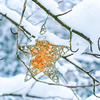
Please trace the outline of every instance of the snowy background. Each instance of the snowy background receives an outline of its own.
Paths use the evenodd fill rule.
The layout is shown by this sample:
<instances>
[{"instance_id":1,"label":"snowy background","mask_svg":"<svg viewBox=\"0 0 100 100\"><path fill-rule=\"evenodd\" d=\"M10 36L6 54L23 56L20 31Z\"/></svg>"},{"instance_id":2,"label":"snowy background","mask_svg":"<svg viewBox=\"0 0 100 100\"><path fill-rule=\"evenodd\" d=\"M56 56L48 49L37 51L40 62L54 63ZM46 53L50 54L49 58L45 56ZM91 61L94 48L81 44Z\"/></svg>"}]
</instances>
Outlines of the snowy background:
<instances>
[{"instance_id":1,"label":"snowy background","mask_svg":"<svg viewBox=\"0 0 100 100\"><path fill-rule=\"evenodd\" d=\"M6 96L0 96L0 100L23 100L21 99L27 100L40 100L44 99L49 100L78 100L76 96L73 93L71 89L63 87L53 86L48 85L41 83L36 83L33 79L27 82L24 82L25 75L26 71L25 67L16 56L16 35L11 34L10 28L12 28L13 32L17 32L17 27L14 25L8 20L0 14L0 19L2 19L0 22L0 58L3 58L3 60L0 60L0 95L13 93L16 94L22 94L22 97ZM78 30L79 32L83 32L86 36L90 37L93 42L94 42L93 47L93 52L96 53L100 54L96 47L97 38L99 37L100 22L99 17L100 19L100 13L98 13L100 8L100 1L96 0L94 3L93 0L87 1L89 0L83 0L85 2L81 2L82 0L63 0L63 2L58 5L58 3L57 5L58 0L52 1L54 0L47 0L48 2L44 2L45 0L38 0L42 3L49 9L53 13L59 14L59 12L61 13L73 8L73 12L71 12L66 15L59 17L61 20L74 29ZM43 11L43 10L30 0L28 0L27 5L22 24L30 33L36 36L38 36L38 34L40 30L40 28L47 16L46 12ZM74 66L67 62L61 58L57 63L56 65L59 70L64 76L66 79L68 83L67 85L73 86L74 85L83 85L92 84L92 79L90 79L87 75L80 71ZM87 71L94 70L90 73L94 76L99 80L100 80L100 60L94 57L85 55L78 55L82 52L79 51L75 56L69 57L69 59ZM0 0L0 13L6 14L11 18L18 23L19 23L20 17L22 11L24 0ZM62 43L67 43L67 40L62 40L65 39L69 39L69 31L56 22L50 15L47 21L46 26L48 33L54 33L55 38L55 41L50 41L57 43L58 40L56 40L60 38ZM89 88L77 88L73 89L80 99L85 100L99 100L100 98L90 97L93 93L92 87L87 87ZM77 47L83 48L89 51L89 43L78 37L78 36L74 35L73 40L74 42L73 43L73 49L79 48ZM20 30L20 36L19 40L20 44L28 43L30 42L24 35ZM41 74L36 77L44 81L51 82L51 80L50 80L41 73ZM28 62L25 56L20 52L20 55L22 58L26 63ZM100 86L96 87L96 93L100 93ZM34 99L33 98L25 97L25 93L26 94L34 96ZM61 79L61 83L64 84L63 79ZM74 43L79 43L79 45L78 46ZM51 2L51 5L47 3ZM54 11L53 7L54 5L55 9ZM76 40L76 36L78 38L77 41ZM50 38L47 39L50 40Z\"/></svg>"}]
</instances>

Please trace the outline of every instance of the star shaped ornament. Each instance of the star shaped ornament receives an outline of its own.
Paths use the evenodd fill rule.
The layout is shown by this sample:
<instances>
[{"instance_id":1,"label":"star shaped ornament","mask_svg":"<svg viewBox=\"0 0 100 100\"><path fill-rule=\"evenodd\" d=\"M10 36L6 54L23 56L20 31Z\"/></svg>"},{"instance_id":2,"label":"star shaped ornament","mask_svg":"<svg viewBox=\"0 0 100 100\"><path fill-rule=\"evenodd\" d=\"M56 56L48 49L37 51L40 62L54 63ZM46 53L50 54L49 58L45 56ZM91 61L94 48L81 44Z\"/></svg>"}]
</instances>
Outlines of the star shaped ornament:
<instances>
[{"instance_id":1,"label":"star shaped ornament","mask_svg":"<svg viewBox=\"0 0 100 100\"><path fill-rule=\"evenodd\" d=\"M58 84L59 83L58 70L56 68L55 64L58 59L62 56L66 54L68 51L69 50L67 46L59 45L52 44L48 41L45 39L40 40L39 38L35 40L35 45L26 45L25 47L27 48L28 54L29 54L31 58L30 61L29 66L28 66L34 77L36 77L34 76L42 72L44 73L44 75L48 76L52 81ZM32 78L31 73L30 75L28 71L27 71L25 79L25 81L27 81ZM42 38L42 35L41 36Z\"/></svg>"}]
</instances>

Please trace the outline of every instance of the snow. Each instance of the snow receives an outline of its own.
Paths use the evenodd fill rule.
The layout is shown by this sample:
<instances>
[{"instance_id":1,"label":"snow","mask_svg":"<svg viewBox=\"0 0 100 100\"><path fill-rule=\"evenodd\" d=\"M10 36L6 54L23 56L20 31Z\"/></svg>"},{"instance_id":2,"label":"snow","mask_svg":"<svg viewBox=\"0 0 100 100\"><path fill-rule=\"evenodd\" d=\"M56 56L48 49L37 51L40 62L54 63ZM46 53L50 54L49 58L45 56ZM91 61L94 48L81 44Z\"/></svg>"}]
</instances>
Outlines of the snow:
<instances>
[{"instance_id":1,"label":"snow","mask_svg":"<svg viewBox=\"0 0 100 100\"><path fill-rule=\"evenodd\" d=\"M38 0L43 6L44 4L44 8L45 7L49 10L51 10L49 11L56 15L60 13L64 13L59 9L58 10L58 5L59 7L58 3L53 0L46 0L46 3L45 0Z\"/></svg>"},{"instance_id":2,"label":"snow","mask_svg":"<svg viewBox=\"0 0 100 100\"><path fill-rule=\"evenodd\" d=\"M72 11L65 15L58 17L67 25L71 27L71 28L83 33L85 35L90 38L93 42L93 53L98 53L99 55L100 51L98 50L97 43L98 39L100 36L99 30L100 28L100 10L99 12L100 6L100 1L98 0L83 0L83 1L75 6L72 10ZM25 95L27 92L31 87L34 83L34 88L32 88L29 94L32 95L47 97L48 96L59 96L65 98L71 98L75 97L73 100L77 100L76 98L72 92L69 88L62 87L58 86L49 85L41 83L35 83L35 80L31 79L30 81L26 82L24 82L25 75L23 74L21 74L11 78L4 78L0 77L0 95L7 93L19 93ZM97 58L92 58L92 60L90 56L86 57L87 56L78 56L83 52L84 52L87 47L89 47L90 44L85 40L79 36L73 33L74 34L72 38L72 50L76 50L79 48L78 52L74 53L74 56L70 57L70 60L76 64L77 65L81 67L81 63L80 63L75 59L84 59L84 61L88 61L91 62L96 61L100 62ZM54 33L47 32L43 35L42 39L44 36L51 44L60 45L69 46L69 40L66 40L58 38ZM7 16L16 22L19 23L20 19L20 14L19 14L14 10L12 10L8 8L5 6L3 0L0 2L1 3L3 2L3 4L1 4L0 5L0 12L4 14L7 14ZM37 0L42 4L55 15L63 13L58 7L59 5L53 0L47 0L45 3L45 0ZM24 17L21 25L29 32L37 38L41 35L39 33L40 31L40 27L35 26L28 22L25 17ZM57 61L56 65L59 71L64 75L65 75L68 70L76 70L76 68L72 65L68 63L65 63L61 66ZM23 3L20 1L16 1L16 2L12 0L13 3L10 5L9 1L8 3L8 6L10 6L15 9L17 8L16 4L22 5ZM100 100L98 99L93 96L90 97L85 100L90 100L94 98L94 100ZM87 78L86 81L83 77L83 79L79 76L79 80L82 81L83 81L88 84L87 82ZM72 81L67 84L69 85L76 85L76 82ZM35 43L35 39L32 39L32 42L28 43L34 45ZM100 71L96 71L96 76L100 76ZM53 82L49 79L45 79L41 81ZM76 71L73 73L77 76L79 75L78 72ZM19 6L19 12L22 8L22 6ZM32 10L34 11L35 9L33 6ZM27 8L28 11L31 8ZM31 14L31 12L27 13L30 14ZM16 63L15 61L14 65Z\"/></svg>"},{"instance_id":3,"label":"snow","mask_svg":"<svg viewBox=\"0 0 100 100\"><path fill-rule=\"evenodd\" d=\"M97 0L96 1L95 3L94 0L86 1L88 0L83 0L83 1L75 6L72 10L72 11L65 15L59 17L59 19L60 19L65 23L71 27L71 29L74 29L79 31L80 32L81 32L88 37L93 41L93 52L96 53L100 53L99 49L98 51L97 43L99 35L99 30L100 24L97 23L100 23L99 17L100 19L100 13L98 13L97 8L98 10L100 6L100 2ZM90 44L85 40L81 37L75 34L74 34L72 38L72 50L77 50L79 48L78 52L75 53L75 55L80 55ZM61 45L69 46L69 44L68 40L61 39L57 37L57 36L52 33L47 32L44 36L46 37L46 39L52 43L56 44ZM18 23L19 23L20 17L20 15L18 13L7 8L3 5L0 4L0 12L3 12L1 13L6 14L6 12L8 17L9 17ZM48 2L46 2L43 0L39 0L40 3L44 5L48 10L49 8L51 12L55 14L57 13L58 14L63 13L58 9L58 5L55 1L51 0L48 0ZM36 36L37 37L39 33L40 28L36 26L34 26L30 23L24 18L23 17L22 25L25 29L29 31L31 34ZM92 24L91 25L91 20L94 23ZM12 15L13 12L14 18ZM52 4L52 8L51 6ZM2 9L3 7L3 11Z\"/></svg>"},{"instance_id":4,"label":"snow","mask_svg":"<svg viewBox=\"0 0 100 100\"><path fill-rule=\"evenodd\" d=\"M97 23L100 23L99 17L100 19L100 15L99 11L96 10L99 9L100 5L100 1L96 0L94 3L94 0L86 1L88 0L83 0L83 1L75 6L72 10L72 11L65 15L59 17L59 19L60 19L65 23L71 27L71 29L74 29L80 32L81 32L88 37L93 41L93 52L96 53L100 53L100 51L98 49L97 42L100 35L99 34L99 30L100 24ZM80 55L90 44L85 40L81 37L75 34L74 34L72 38L72 50L77 50L75 49L79 48L78 52L74 54L76 55ZM1 13L6 14L7 12L7 16L14 20L15 22L19 23L20 19L20 15L16 12L9 9L5 6L2 4L0 4L0 12L3 12ZM58 14L63 13L58 8L58 4L53 0L48 0L48 2L46 2L43 0L39 0L40 3L44 5L48 10L49 8L51 12L55 14ZM45 35L46 39L52 43L60 45L64 45L69 46L69 44L68 40L61 39L54 35L54 34L47 32ZM30 23L24 18L23 17L22 26L27 30L33 35L37 37L39 33L40 28L36 26L34 26ZM92 20L93 24L91 24L91 22ZM12 15L13 13L14 17ZM20 3L22 3L21 1Z\"/></svg>"},{"instance_id":5,"label":"snow","mask_svg":"<svg viewBox=\"0 0 100 100\"><path fill-rule=\"evenodd\" d=\"M95 97L93 94L92 96L91 96L84 100L100 100L100 98ZM95 94L98 96L100 96L100 93Z\"/></svg>"},{"instance_id":6,"label":"snow","mask_svg":"<svg viewBox=\"0 0 100 100\"><path fill-rule=\"evenodd\" d=\"M23 5L24 4L24 0L17 0L15 1L15 0L10 0L10 1L7 1L7 7L11 9L14 10L21 14L22 13ZM27 5L29 4L29 1L31 4L29 7L27 6L25 10L25 14L27 16L31 15L31 12L33 12L35 10L35 4L33 4L33 2L30 0L27 1ZM30 6L32 6L30 7ZM19 6L20 5L20 6ZM17 9L17 10L16 10Z\"/></svg>"},{"instance_id":7,"label":"snow","mask_svg":"<svg viewBox=\"0 0 100 100\"><path fill-rule=\"evenodd\" d=\"M59 17L59 19L60 19L73 29L74 29L82 33L88 37L92 40L94 44L92 44L96 46L94 47L93 45L93 52L96 53L100 53L100 51L96 50L97 48L97 42L100 35L99 31L100 27L100 19L99 21L100 16L100 12L98 11L100 8L100 1L98 0L88 0L90 1L86 0L83 0L83 1L79 3L75 6L74 7L72 10L72 11L65 15ZM72 45L73 43L72 48L76 44L77 46L77 43L76 43L79 38L80 40L77 42L79 43L79 47L81 47L78 49L82 50L82 48L84 48L82 52L84 51L84 50L87 46L87 42L81 38L76 36L75 34L73 37L73 41ZM92 22L93 24L90 23Z\"/></svg>"},{"instance_id":8,"label":"snow","mask_svg":"<svg viewBox=\"0 0 100 100\"><path fill-rule=\"evenodd\" d=\"M86 1L88 0L83 0L83 1L75 6L74 7L70 13L69 11L69 13L59 17L60 21L61 20L73 29L74 29L82 33L88 37L93 41L93 53L100 53L99 49L98 51L97 43L98 39L100 35L99 35L100 19L99 21L100 16L100 12L97 10L100 9L100 1L96 0L97 1L92 0ZM75 54L75 55L79 55L83 52L84 52L85 49L91 45L85 40L81 37L75 34L74 34L72 38L72 49L75 50L78 48L79 48L78 52L76 53ZM51 0L49 0L46 2L43 0L39 0L39 2L52 12L52 13L56 15L59 14L64 13L58 9L58 5L55 1ZM92 22L93 24L90 23Z\"/></svg>"},{"instance_id":9,"label":"snow","mask_svg":"<svg viewBox=\"0 0 100 100\"><path fill-rule=\"evenodd\" d=\"M62 45L69 46L69 41L67 40L61 39L52 33L47 32L47 33L41 36L46 37L46 41L47 40L52 44L58 45ZM37 39L39 36L40 28L38 26L34 26L25 19L25 16L22 21L22 24L21 24L27 31L28 29L28 32L32 33L30 34L36 36ZM0 5L0 12L4 14L7 14L8 18L9 17L16 22L19 23L20 19L20 15L16 12L9 9L5 6L1 4ZM34 44L34 40L35 41L33 38L31 43L28 44Z\"/></svg>"},{"instance_id":10,"label":"snow","mask_svg":"<svg viewBox=\"0 0 100 100\"><path fill-rule=\"evenodd\" d=\"M35 83L35 80L32 79L27 82L24 82L25 75L24 74L20 74L11 78L4 78L0 77L0 95L5 94L13 93L17 94L21 94L23 95L27 94L28 91L30 96L31 95L45 97L50 97L57 96L63 98L71 98L75 97L74 98L73 100L77 100L77 99L73 93L69 88L61 87L63 86L58 86L50 85L38 82ZM45 80L41 80L43 81L52 83L53 82L49 79L43 79ZM37 77L38 78L40 75L37 76ZM72 83L70 84L74 84L76 83ZM30 86L34 85L33 86L33 87ZM67 96L66 94L67 92Z\"/></svg>"},{"instance_id":11,"label":"snow","mask_svg":"<svg viewBox=\"0 0 100 100\"><path fill-rule=\"evenodd\" d=\"M15 93L17 92L15 91L25 90L21 93L23 94L26 94L27 91L25 91L29 88L34 81L35 80L31 80L27 82L24 82L25 75L24 74L20 74L14 77L8 78L4 78L0 77L0 95L4 94ZM30 85L28 85L29 83Z\"/></svg>"},{"instance_id":12,"label":"snow","mask_svg":"<svg viewBox=\"0 0 100 100\"><path fill-rule=\"evenodd\" d=\"M0 12L4 14L8 14L6 15L13 20L18 23L20 22L20 18L21 18L19 14L15 11L8 9L5 5L1 4L0 5ZM29 31L32 35L37 36L40 30L40 28L36 26L34 26L25 19L25 17L24 17L21 25L27 30L28 30L28 33ZM3 8L3 9L2 10L2 8Z\"/></svg>"},{"instance_id":13,"label":"snow","mask_svg":"<svg viewBox=\"0 0 100 100\"><path fill-rule=\"evenodd\" d=\"M76 55L78 56L74 55L70 57L71 59L82 60L85 62L87 62L91 63L95 61L99 63L100 61L100 59L96 58L97 57L93 57L90 55L86 55L82 54L84 55Z\"/></svg>"},{"instance_id":14,"label":"snow","mask_svg":"<svg viewBox=\"0 0 100 100\"><path fill-rule=\"evenodd\" d=\"M100 77L100 71L96 71L95 74L96 77Z\"/></svg>"}]
</instances>

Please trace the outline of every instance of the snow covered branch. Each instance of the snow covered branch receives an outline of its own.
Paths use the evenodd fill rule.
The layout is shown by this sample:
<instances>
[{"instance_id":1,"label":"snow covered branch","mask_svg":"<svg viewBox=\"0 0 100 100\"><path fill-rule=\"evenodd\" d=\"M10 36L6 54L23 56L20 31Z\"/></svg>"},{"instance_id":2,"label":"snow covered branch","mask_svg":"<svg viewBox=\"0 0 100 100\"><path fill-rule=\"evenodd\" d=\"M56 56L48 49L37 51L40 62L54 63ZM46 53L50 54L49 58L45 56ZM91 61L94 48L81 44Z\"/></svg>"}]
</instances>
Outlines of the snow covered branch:
<instances>
[{"instance_id":1,"label":"snow covered branch","mask_svg":"<svg viewBox=\"0 0 100 100\"><path fill-rule=\"evenodd\" d=\"M54 15L51 11L47 11L49 10L37 0L31 0L34 2L46 12L52 17L60 24L62 25L60 26L62 26L69 30L70 32L71 28L71 27L68 26L58 18L58 15ZM80 32L73 29L72 28L72 33L73 32L86 40L90 43L90 48L92 52L92 42L89 37L85 36L82 32L81 34Z\"/></svg>"},{"instance_id":2,"label":"snow covered branch","mask_svg":"<svg viewBox=\"0 0 100 100\"><path fill-rule=\"evenodd\" d=\"M27 69L26 78L25 76L25 81L29 81L32 78L38 84L46 85L50 87L54 86L58 88L60 87L66 89L71 89L71 91L74 95L79 100L77 96L72 88L76 88L93 87L93 92L96 97L100 97L95 94L95 88L96 86L100 86L100 82L97 76L96 78L91 74L94 70L94 68L89 69L89 71L85 70L84 69L80 62L76 63L74 63L73 57L71 60L67 59L68 57L73 56L81 56L81 54L91 55L95 57L100 59L100 37L99 32L96 31L96 38L94 38L95 31L97 28L99 29L97 22L95 28L94 28L94 24L89 30L87 27L83 28L83 26L85 26L84 22L84 18L80 21L79 19L77 25L77 16L76 14L76 19L68 22L68 19L70 19L70 16L67 17L67 14L72 14L71 16L76 13L74 11L78 12L78 14L80 14L78 8L79 7L75 7L78 9L72 9L68 11L63 12L57 8L56 3L58 6L58 3L63 2L63 0L57 3L56 2L52 0L48 0L48 4L45 0L32 0L30 1L35 3L56 21L62 26L69 30L70 34L70 39L68 40L61 39L52 33L47 32L45 25L46 21L47 21L48 17L46 19L44 23L41 28L41 29L37 26L32 25L27 19L29 19L24 17L24 13L27 5L26 4L27 0L25 0L22 12L22 15L18 14L17 12L12 10L8 8L4 5L0 3L0 8L4 8L4 10L0 10L0 14L11 22L16 26L18 27L18 31L14 33L12 29L10 29L12 34L17 34L17 56L20 61L24 64ZM73 68L75 65L74 70L81 71L86 74L88 79L92 79L93 83L93 84L86 83L85 85L68 85L67 82L66 78L63 76L67 73L68 69L69 66ZM20 30L24 33L26 37L32 41L28 44L20 45L19 42L20 38L19 34L19 30ZM62 100L62 97L58 96L54 96L50 97L50 96L45 97L33 96L33 94L24 93L26 97L39 98L45 99L50 98L61 98ZM23 95L19 91L18 94L14 94L10 91L12 93L7 92L3 91L5 92L0 91L2 97L3 96L16 96L23 97ZM64 60L64 59L71 64L67 66L67 63L64 67L66 68L62 68L62 63L65 63L65 61L60 64L56 65L59 61L58 61L60 58ZM28 66L27 64L21 57L19 53L19 50L28 57L28 62L29 60ZM41 73L45 75L51 79L53 81L49 81L44 79L37 78L37 75L41 75L39 74ZM52 2L51 4L55 3L53 9L49 4L51 1ZM80 27L81 23L79 23L79 22L83 22L83 23L80 30ZM92 46L94 51L91 54L92 48ZM90 50L88 47L90 43ZM75 75L80 77L79 74ZM95 84L96 81L99 84ZM83 5L86 1L84 0ZM13 17L15 14L16 18ZM29 92L31 91L28 87ZM73 27L73 26L77 26L78 27ZM0 19L1 23L2 19ZM74 25L74 21L76 22ZM87 26L91 24L89 22L89 24ZM75 49L76 51L72 50ZM93 28L95 29L91 30ZM75 33L74 35L72 34ZM95 48L96 45L96 50ZM1 58L0 61L2 60Z\"/></svg>"},{"instance_id":3,"label":"snow covered branch","mask_svg":"<svg viewBox=\"0 0 100 100\"><path fill-rule=\"evenodd\" d=\"M9 17L8 18L7 14L4 14L0 12L0 16L1 15L6 18L16 26L17 26L18 28L19 24ZM24 32L29 35L31 36L31 33L26 30L23 26L20 26L20 30L24 33ZM33 38L36 38L34 37L36 36L32 35Z\"/></svg>"},{"instance_id":4,"label":"snow covered branch","mask_svg":"<svg viewBox=\"0 0 100 100\"><path fill-rule=\"evenodd\" d=\"M26 94L25 96L24 94L25 97L24 98L30 97L31 98L44 99L57 99L55 98L64 99L73 100L69 98L65 98L58 96L52 96L46 97L34 96ZM22 94L4 94L0 96L8 96L19 97L23 98L23 96Z\"/></svg>"},{"instance_id":5,"label":"snow covered branch","mask_svg":"<svg viewBox=\"0 0 100 100\"><path fill-rule=\"evenodd\" d=\"M99 81L93 77L90 73L86 71L82 68L78 66L69 60L65 58L67 57L63 57L64 59L75 66L82 71L88 75L95 81L98 83L100 83L100 81Z\"/></svg>"}]
</instances>

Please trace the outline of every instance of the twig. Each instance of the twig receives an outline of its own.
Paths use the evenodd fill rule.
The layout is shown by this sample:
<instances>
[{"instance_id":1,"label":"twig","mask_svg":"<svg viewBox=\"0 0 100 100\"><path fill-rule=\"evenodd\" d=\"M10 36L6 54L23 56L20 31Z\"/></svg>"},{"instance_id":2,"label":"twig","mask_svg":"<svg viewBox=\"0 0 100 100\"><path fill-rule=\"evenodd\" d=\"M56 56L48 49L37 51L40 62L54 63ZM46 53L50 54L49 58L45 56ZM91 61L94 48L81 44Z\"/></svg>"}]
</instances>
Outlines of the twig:
<instances>
[{"instance_id":1,"label":"twig","mask_svg":"<svg viewBox=\"0 0 100 100\"><path fill-rule=\"evenodd\" d=\"M21 24L24 14L26 7L27 0L25 0L23 7L23 9L20 21L17 32L18 34L20 29Z\"/></svg>"},{"instance_id":2,"label":"twig","mask_svg":"<svg viewBox=\"0 0 100 100\"><path fill-rule=\"evenodd\" d=\"M76 52L80 49L78 48L77 50L73 51L72 48L72 44L71 46L72 40L72 31L70 29L70 48L71 52Z\"/></svg>"},{"instance_id":3,"label":"twig","mask_svg":"<svg viewBox=\"0 0 100 100\"><path fill-rule=\"evenodd\" d=\"M19 43L18 39L19 37L19 32L21 24L24 14L26 7L27 0L25 0L23 7L22 13L20 21L17 32L17 50L16 54L18 55Z\"/></svg>"},{"instance_id":4,"label":"twig","mask_svg":"<svg viewBox=\"0 0 100 100\"><path fill-rule=\"evenodd\" d=\"M98 54L96 54L84 52L81 54L85 54L93 56L97 58L100 58L100 55ZM68 55L65 57L69 57L75 54L73 54L73 53Z\"/></svg>"},{"instance_id":5,"label":"twig","mask_svg":"<svg viewBox=\"0 0 100 100\"><path fill-rule=\"evenodd\" d=\"M33 14L34 13L32 13L31 15L26 18L27 21Z\"/></svg>"},{"instance_id":6,"label":"twig","mask_svg":"<svg viewBox=\"0 0 100 100\"><path fill-rule=\"evenodd\" d=\"M35 26L42 22L43 22L47 19L44 19L38 22L39 23L34 24ZM48 17L48 19L49 19L49 18Z\"/></svg>"},{"instance_id":7,"label":"twig","mask_svg":"<svg viewBox=\"0 0 100 100\"><path fill-rule=\"evenodd\" d=\"M89 85L79 86L68 86L61 84L50 83L43 81L39 81L41 80L36 79L31 71L25 63L19 56L18 54L17 56L22 63L24 64L27 69L31 74L32 78L36 80L38 82L44 83L50 85L63 86L63 87L72 88L79 88L80 87L81 88L94 86L93 84ZM97 81L99 84L94 85L97 86L99 86L100 84L100 83ZM93 78L92 77L92 79L93 79ZM95 78L95 80L96 80L96 79Z\"/></svg>"},{"instance_id":8,"label":"twig","mask_svg":"<svg viewBox=\"0 0 100 100\"><path fill-rule=\"evenodd\" d=\"M96 96L98 98L100 98L100 96L98 96L95 94L95 80L93 78L93 84L94 84L93 88L93 92L94 96Z\"/></svg>"},{"instance_id":9,"label":"twig","mask_svg":"<svg viewBox=\"0 0 100 100\"><path fill-rule=\"evenodd\" d=\"M100 45L99 40L100 42L100 36L98 39L98 48L100 52Z\"/></svg>"},{"instance_id":10,"label":"twig","mask_svg":"<svg viewBox=\"0 0 100 100\"><path fill-rule=\"evenodd\" d=\"M36 80L31 86L28 91L27 94L30 94L31 90L34 86L36 84ZM44 76L43 75L38 78L39 79L40 79Z\"/></svg>"},{"instance_id":11,"label":"twig","mask_svg":"<svg viewBox=\"0 0 100 100\"><path fill-rule=\"evenodd\" d=\"M20 46L19 45L19 50L25 53L29 53L26 51L22 50Z\"/></svg>"},{"instance_id":12,"label":"twig","mask_svg":"<svg viewBox=\"0 0 100 100\"><path fill-rule=\"evenodd\" d=\"M75 54L73 54L73 53L68 55L65 57L69 57Z\"/></svg>"},{"instance_id":13,"label":"twig","mask_svg":"<svg viewBox=\"0 0 100 100\"><path fill-rule=\"evenodd\" d=\"M18 32L14 33L11 28L10 29L11 33L15 35L18 34L16 33Z\"/></svg>"},{"instance_id":14,"label":"twig","mask_svg":"<svg viewBox=\"0 0 100 100\"><path fill-rule=\"evenodd\" d=\"M67 80L66 79L63 75L63 74L58 71L58 72L67 84L68 84ZM71 90L78 100L80 100L77 95L72 88L70 88Z\"/></svg>"},{"instance_id":15,"label":"twig","mask_svg":"<svg viewBox=\"0 0 100 100\"><path fill-rule=\"evenodd\" d=\"M59 0L58 4L62 3L63 1L64 0L60 1Z\"/></svg>"},{"instance_id":16,"label":"twig","mask_svg":"<svg viewBox=\"0 0 100 100\"><path fill-rule=\"evenodd\" d=\"M56 17L58 17L66 14L72 11L72 9L69 10L61 14L56 15Z\"/></svg>"},{"instance_id":17,"label":"twig","mask_svg":"<svg viewBox=\"0 0 100 100\"><path fill-rule=\"evenodd\" d=\"M87 72L89 73L95 70L93 69Z\"/></svg>"},{"instance_id":18,"label":"twig","mask_svg":"<svg viewBox=\"0 0 100 100\"><path fill-rule=\"evenodd\" d=\"M19 24L7 16L7 15L0 12L0 16L1 15L7 19L11 22L18 27L19 25ZM20 29L24 32L31 36L31 33L26 30L23 26L20 26ZM32 35L33 39L34 38L36 37ZM13 33L14 33L14 32L13 31Z\"/></svg>"},{"instance_id":19,"label":"twig","mask_svg":"<svg viewBox=\"0 0 100 100\"><path fill-rule=\"evenodd\" d=\"M48 14L56 20L57 22L70 31L71 27L68 26L63 22L55 15L51 12L49 11L48 10L48 9L43 6L40 2L37 1L39 0L31 0L34 2L46 12L48 11ZM90 49L92 52L92 42L89 37L85 36L84 34L77 31L73 29L72 32L73 32L78 35L85 39L86 40L90 43Z\"/></svg>"},{"instance_id":20,"label":"twig","mask_svg":"<svg viewBox=\"0 0 100 100\"><path fill-rule=\"evenodd\" d=\"M25 32L21 29L20 29L24 34L27 38L28 39L31 41L30 37L31 38L31 36L29 37L26 33L27 32Z\"/></svg>"},{"instance_id":21,"label":"twig","mask_svg":"<svg viewBox=\"0 0 100 100\"><path fill-rule=\"evenodd\" d=\"M98 54L96 54L84 52L84 53L81 54L86 54L91 55L97 58L100 58L100 55Z\"/></svg>"},{"instance_id":22,"label":"twig","mask_svg":"<svg viewBox=\"0 0 100 100\"><path fill-rule=\"evenodd\" d=\"M69 60L65 57L63 57L65 60L72 64L85 73L98 83L100 83L97 79L94 78L91 74L80 67Z\"/></svg>"},{"instance_id":23,"label":"twig","mask_svg":"<svg viewBox=\"0 0 100 100\"><path fill-rule=\"evenodd\" d=\"M67 99L72 100L72 99L60 97L61 96L53 96L43 97L30 95L27 94L24 96L28 97L41 99L45 99L56 98L65 99L66 100ZM13 96L22 97L22 94L4 94L2 95L0 96Z\"/></svg>"}]
</instances>

